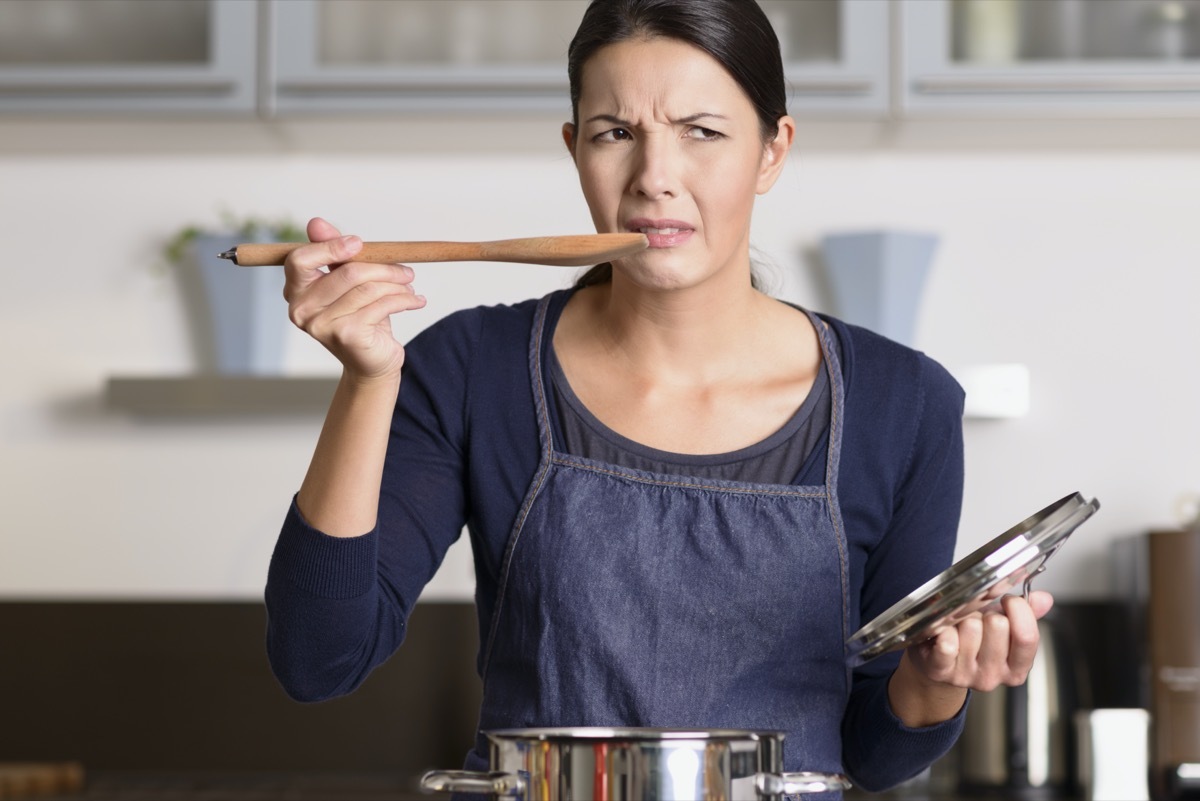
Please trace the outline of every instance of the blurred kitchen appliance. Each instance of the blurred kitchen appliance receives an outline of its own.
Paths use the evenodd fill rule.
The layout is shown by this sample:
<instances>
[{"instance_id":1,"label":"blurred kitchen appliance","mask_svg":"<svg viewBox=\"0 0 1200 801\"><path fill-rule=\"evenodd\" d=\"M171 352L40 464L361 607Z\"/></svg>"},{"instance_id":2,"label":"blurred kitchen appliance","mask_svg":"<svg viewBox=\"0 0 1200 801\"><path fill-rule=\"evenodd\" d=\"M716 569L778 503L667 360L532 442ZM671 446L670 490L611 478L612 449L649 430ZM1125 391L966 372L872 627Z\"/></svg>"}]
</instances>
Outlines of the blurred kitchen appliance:
<instances>
[{"instance_id":1,"label":"blurred kitchen appliance","mask_svg":"<svg viewBox=\"0 0 1200 801\"><path fill-rule=\"evenodd\" d=\"M1136 643L1140 650L1143 704L1151 714L1149 778L1154 799L1200 799L1200 529L1155 531L1119 542L1114 553L1119 587L1137 611L1142 629Z\"/></svg>"},{"instance_id":2,"label":"blurred kitchen appliance","mask_svg":"<svg viewBox=\"0 0 1200 801\"><path fill-rule=\"evenodd\" d=\"M1089 682L1070 628L1059 621L1053 611L1039 622L1041 643L1026 683L1017 687L1000 687L988 693L973 693L967 712L964 730L958 745L958 794L963 797L988 797L1037 800L1072 797L1075 789L1073 714L1092 703Z\"/></svg>"}]
</instances>

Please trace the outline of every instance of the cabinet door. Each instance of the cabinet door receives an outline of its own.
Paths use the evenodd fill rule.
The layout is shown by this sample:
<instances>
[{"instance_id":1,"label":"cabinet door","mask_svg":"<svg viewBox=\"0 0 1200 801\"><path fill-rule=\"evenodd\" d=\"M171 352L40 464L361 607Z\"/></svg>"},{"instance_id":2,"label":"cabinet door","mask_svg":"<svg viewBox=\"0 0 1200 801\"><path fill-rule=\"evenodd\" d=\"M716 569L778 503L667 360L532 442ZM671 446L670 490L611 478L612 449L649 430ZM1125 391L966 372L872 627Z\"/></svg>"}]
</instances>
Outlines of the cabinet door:
<instances>
[{"instance_id":1,"label":"cabinet door","mask_svg":"<svg viewBox=\"0 0 1200 801\"><path fill-rule=\"evenodd\" d=\"M1200 113L1200 0L902 0L900 8L903 49L903 100L906 111L988 113L1021 111L1044 115L1130 113L1142 115Z\"/></svg>"},{"instance_id":2,"label":"cabinet door","mask_svg":"<svg viewBox=\"0 0 1200 801\"><path fill-rule=\"evenodd\" d=\"M789 110L795 115L881 116L889 110L890 3L881 0L760 0L760 4L771 21L779 39L789 86Z\"/></svg>"},{"instance_id":3,"label":"cabinet door","mask_svg":"<svg viewBox=\"0 0 1200 801\"><path fill-rule=\"evenodd\" d=\"M0 4L0 111L71 112L170 111L252 111L255 107L258 7L253 0L3 0Z\"/></svg>"},{"instance_id":4,"label":"cabinet door","mask_svg":"<svg viewBox=\"0 0 1200 801\"><path fill-rule=\"evenodd\" d=\"M335 110L373 111L406 110L568 110L566 51L586 8L588 0L407 0L398 3L373 0L289 0L273 4L275 108L280 112ZM762 4L780 35L794 111L881 112L886 106L887 79L888 3L883 0L763 0Z\"/></svg>"},{"instance_id":5,"label":"cabinet door","mask_svg":"<svg viewBox=\"0 0 1200 801\"><path fill-rule=\"evenodd\" d=\"M375 111L448 109L461 110L567 109L566 50L588 0L406 0L400 3L371 0L289 0L272 5L275 48L275 109L281 112L338 110Z\"/></svg>"}]
</instances>

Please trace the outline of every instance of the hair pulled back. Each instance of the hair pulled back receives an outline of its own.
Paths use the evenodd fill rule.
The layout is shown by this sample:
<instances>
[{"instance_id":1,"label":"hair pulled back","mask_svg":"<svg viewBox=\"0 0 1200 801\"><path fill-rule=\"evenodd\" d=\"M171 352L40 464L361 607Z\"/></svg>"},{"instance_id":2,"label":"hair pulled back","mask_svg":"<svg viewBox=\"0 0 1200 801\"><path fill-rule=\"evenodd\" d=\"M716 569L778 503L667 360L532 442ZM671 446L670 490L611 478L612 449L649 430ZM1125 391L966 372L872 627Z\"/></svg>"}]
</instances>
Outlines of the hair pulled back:
<instances>
[{"instance_id":1,"label":"hair pulled back","mask_svg":"<svg viewBox=\"0 0 1200 801\"><path fill-rule=\"evenodd\" d=\"M568 49L568 74L573 123L578 131L578 112L584 65L601 47L640 37L676 39L691 44L714 58L740 86L756 110L764 143L773 140L778 131L778 120L787 114L785 81L778 39L769 21L755 0L592 0ZM604 283L611 279L611 264L605 263L592 268L578 280L578 287Z\"/></svg>"}]
</instances>

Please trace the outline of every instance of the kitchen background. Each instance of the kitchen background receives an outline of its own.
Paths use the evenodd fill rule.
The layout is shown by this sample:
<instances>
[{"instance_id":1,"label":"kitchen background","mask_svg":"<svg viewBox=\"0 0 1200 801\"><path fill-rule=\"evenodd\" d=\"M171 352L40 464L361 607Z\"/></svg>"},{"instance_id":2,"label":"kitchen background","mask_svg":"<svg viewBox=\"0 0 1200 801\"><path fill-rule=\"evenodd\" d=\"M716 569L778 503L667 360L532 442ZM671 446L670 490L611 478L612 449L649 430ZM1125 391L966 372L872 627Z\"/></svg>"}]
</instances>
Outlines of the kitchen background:
<instances>
[{"instance_id":1,"label":"kitchen background","mask_svg":"<svg viewBox=\"0 0 1200 801\"><path fill-rule=\"evenodd\" d=\"M562 57L582 2L420 2L189 0L173 2L2 0L0 4L0 220L10 246L0 313L0 509L0 598L14 604L93 602L248 604L258 602L276 530L306 467L321 421L321 408L284 414L145 410L111 401L109 383L134 378L169 381L200 370L176 269L164 264L163 245L186 225L215 225L223 213L303 221L318 214L367 239L487 239L590 231L590 219L558 130L568 115ZM965 420L967 481L958 555L962 556L1044 505L1076 490L1103 503L1037 582L1067 603L1119 600L1113 547L1130 538L1183 525L1178 506L1200 489L1200 314L1200 6L1193 0L966 0L794 0L766 4L785 40L799 131L787 170L756 210L752 241L783 299L838 314L821 268L820 243L827 233L878 229L935 233L940 243L921 296L913 344L961 374L981 365L1024 365L1029 375L1028 411L1010 418ZM569 284L576 271L542 267L463 264L419 266L417 284L430 306L393 320L402 339L458 308L530 298ZM287 330L281 377L336 377L337 363L297 330ZM465 606L473 594L469 553L459 544L425 595L426 601ZM111 34L112 49L80 54L79 47ZM287 326L283 300L273 312Z\"/></svg>"}]
</instances>

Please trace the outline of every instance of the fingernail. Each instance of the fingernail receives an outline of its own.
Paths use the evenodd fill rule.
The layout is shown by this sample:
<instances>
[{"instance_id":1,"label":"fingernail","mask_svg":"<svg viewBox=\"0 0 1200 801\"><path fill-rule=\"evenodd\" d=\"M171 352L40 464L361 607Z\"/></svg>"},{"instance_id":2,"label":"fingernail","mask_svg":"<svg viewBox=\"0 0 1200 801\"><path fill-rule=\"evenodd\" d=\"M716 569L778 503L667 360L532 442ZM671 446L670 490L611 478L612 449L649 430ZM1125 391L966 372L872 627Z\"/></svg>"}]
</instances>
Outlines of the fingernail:
<instances>
[{"instance_id":1,"label":"fingernail","mask_svg":"<svg viewBox=\"0 0 1200 801\"><path fill-rule=\"evenodd\" d=\"M410 267L406 265L402 265L402 269L407 277L410 278L414 277L414 270Z\"/></svg>"},{"instance_id":2,"label":"fingernail","mask_svg":"<svg viewBox=\"0 0 1200 801\"><path fill-rule=\"evenodd\" d=\"M342 240L344 245L351 248L356 248L360 246L362 242L361 238L355 235L346 235Z\"/></svg>"}]
</instances>

